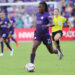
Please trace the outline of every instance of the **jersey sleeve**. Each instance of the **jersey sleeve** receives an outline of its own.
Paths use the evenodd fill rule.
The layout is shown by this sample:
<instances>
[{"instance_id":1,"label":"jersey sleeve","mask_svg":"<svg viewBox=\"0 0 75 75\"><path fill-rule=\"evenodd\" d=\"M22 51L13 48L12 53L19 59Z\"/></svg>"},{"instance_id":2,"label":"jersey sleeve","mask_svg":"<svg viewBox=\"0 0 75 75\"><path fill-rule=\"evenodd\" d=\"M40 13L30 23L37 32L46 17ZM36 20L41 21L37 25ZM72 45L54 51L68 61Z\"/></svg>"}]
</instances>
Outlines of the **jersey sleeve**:
<instances>
[{"instance_id":1,"label":"jersey sleeve","mask_svg":"<svg viewBox=\"0 0 75 75\"><path fill-rule=\"evenodd\" d=\"M50 14L51 13L47 13L47 18L48 20L52 20L52 18Z\"/></svg>"},{"instance_id":2,"label":"jersey sleeve","mask_svg":"<svg viewBox=\"0 0 75 75\"><path fill-rule=\"evenodd\" d=\"M64 23L65 22L68 20L64 17L62 17Z\"/></svg>"},{"instance_id":3,"label":"jersey sleeve","mask_svg":"<svg viewBox=\"0 0 75 75\"><path fill-rule=\"evenodd\" d=\"M14 24L16 22L14 18L12 20Z\"/></svg>"},{"instance_id":4,"label":"jersey sleeve","mask_svg":"<svg viewBox=\"0 0 75 75\"><path fill-rule=\"evenodd\" d=\"M5 19L5 25L8 26L9 24L9 20L7 19Z\"/></svg>"}]
</instances>

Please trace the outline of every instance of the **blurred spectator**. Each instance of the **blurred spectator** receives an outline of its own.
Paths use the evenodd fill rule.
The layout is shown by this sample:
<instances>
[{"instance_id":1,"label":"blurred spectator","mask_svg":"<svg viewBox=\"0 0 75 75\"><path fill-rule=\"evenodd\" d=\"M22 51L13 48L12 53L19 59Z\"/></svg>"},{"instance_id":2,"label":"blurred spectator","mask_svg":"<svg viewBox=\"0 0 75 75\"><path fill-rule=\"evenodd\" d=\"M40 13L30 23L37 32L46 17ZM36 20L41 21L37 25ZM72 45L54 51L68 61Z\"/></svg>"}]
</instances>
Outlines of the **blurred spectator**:
<instances>
[{"instance_id":1,"label":"blurred spectator","mask_svg":"<svg viewBox=\"0 0 75 75\"><path fill-rule=\"evenodd\" d=\"M33 23L33 19L29 14L25 13L24 14L22 17L22 20L24 24L24 28L28 28L32 27Z\"/></svg>"},{"instance_id":2,"label":"blurred spectator","mask_svg":"<svg viewBox=\"0 0 75 75\"><path fill-rule=\"evenodd\" d=\"M71 27L74 27L74 16L70 15L69 21L71 21Z\"/></svg>"},{"instance_id":3,"label":"blurred spectator","mask_svg":"<svg viewBox=\"0 0 75 75\"><path fill-rule=\"evenodd\" d=\"M15 2L19 3L23 3L23 1L21 0L16 0Z\"/></svg>"},{"instance_id":4,"label":"blurred spectator","mask_svg":"<svg viewBox=\"0 0 75 75\"><path fill-rule=\"evenodd\" d=\"M26 28L35 27L36 23L36 20L35 13L38 12L37 8L38 7L34 6L28 5L30 6L10 6L4 7L6 6L0 7L0 11L4 11L6 14L6 9L7 11L7 13L11 13L13 17L14 16L15 17L17 22L17 26L15 27L20 28ZM74 2L74 0L0 0L0 3L7 3L5 2L13 3L14 2L19 3L28 2L41 1L54 1L58 2L61 1L62 3L62 7L60 4L61 8L61 15L64 16L72 22L72 27L75 26L75 20L73 16L75 16L75 7L73 6ZM53 13L54 7L54 5L53 4L49 5L50 14L51 13ZM64 25L65 27L65 24Z\"/></svg>"},{"instance_id":5,"label":"blurred spectator","mask_svg":"<svg viewBox=\"0 0 75 75\"><path fill-rule=\"evenodd\" d=\"M73 9L69 3L65 9L65 13L66 12L72 13Z\"/></svg>"},{"instance_id":6,"label":"blurred spectator","mask_svg":"<svg viewBox=\"0 0 75 75\"><path fill-rule=\"evenodd\" d=\"M0 3L7 3L9 1L7 0L0 0Z\"/></svg>"},{"instance_id":7,"label":"blurred spectator","mask_svg":"<svg viewBox=\"0 0 75 75\"><path fill-rule=\"evenodd\" d=\"M8 3L13 3L15 1L13 0L8 0Z\"/></svg>"},{"instance_id":8,"label":"blurred spectator","mask_svg":"<svg viewBox=\"0 0 75 75\"><path fill-rule=\"evenodd\" d=\"M62 8L61 12L63 13L65 11L66 3L65 5L65 0L62 0Z\"/></svg>"},{"instance_id":9,"label":"blurred spectator","mask_svg":"<svg viewBox=\"0 0 75 75\"><path fill-rule=\"evenodd\" d=\"M69 4L69 0L65 0L65 4L68 5Z\"/></svg>"},{"instance_id":10,"label":"blurred spectator","mask_svg":"<svg viewBox=\"0 0 75 75\"><path fill-rule=\"evenodd\" d=\"M7 11L8 13L12 13L14 11L13 7L7 7Z\"/></svg>"},{"instance_id":11,"label":"blurred spectator","mask_svg":"<svg viewBox=\"0 0 75 75\"><path fill-rule=\"evenodd\" d=\"M21 19L21 17L17 17L16 22L17 23L16 28L23 28L23 25L22 27L23 23Z\"/></svg>"}]
</instances>

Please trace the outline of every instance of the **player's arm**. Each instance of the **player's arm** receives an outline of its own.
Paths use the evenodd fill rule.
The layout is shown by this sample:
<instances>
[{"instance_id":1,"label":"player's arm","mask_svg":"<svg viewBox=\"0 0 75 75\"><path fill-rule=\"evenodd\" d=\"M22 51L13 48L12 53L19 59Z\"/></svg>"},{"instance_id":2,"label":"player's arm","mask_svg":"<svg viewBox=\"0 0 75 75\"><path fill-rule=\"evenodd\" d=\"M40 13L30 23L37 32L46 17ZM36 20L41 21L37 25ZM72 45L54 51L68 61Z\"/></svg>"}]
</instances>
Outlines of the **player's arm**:
<instances>
[{"instance_id":1,"label":"player's arm","mask_svg":"<svg viewBox=\"0 0 75 75\"><path fill-rule=\"evenodd\" d=\"M12 23L8 23L7 26L8 30L12 25Z\"/></svg>"},{"instance_id":2,"label":"player's arm","mask_svg":"<svg viewBox=\"0 0 75 75\"><path fill-rule=\"evenodd\" d=\"M46 28L55 26L53 22L51 21L53 20L49 20L49 24L48 25L44 25L41 27Z\"/></svg>"},{"instance_id":3,"label":"player's arm","mask_svg":"<svg viewBox=\"0 0 75 75\"><path fill-rule=\"evenodd\" d=\"M13 27L15 28L17 24L17 22L15 20Z\"/></svg>"},{"instance_id":4,"label":"player's arm","mask_svg":"<svg viewBox=\"0 0 75 75\"><path fill-rule=\"evenodd\" d=\"M49 24L47 25L43 25L43 28L46 28L55 26L54 21L53 23L53 19L50 15L49 13L47 18L49 22Z\"/></svg>"},{"instance_id":5,"label":"player's arm","mask_svg":"<svg viewBox=\"0 0 75 75\"><path fill-rule=\"evenodd\" d=\"M61 17L63 18L63 22L66 22L66 27L68 23L69 26L69 31L71 31L71 22L67 19L65 17Z\"/></svg>"},{"instance_id":6,"label":"player's arm","mask_svg":"<svg viewBox=\"0 0 75 75\"><path fill-rule=\"evenodd\" d=\"M11 26L11 24L7 26L8 30Z\"/></svg>"}]
</instances>

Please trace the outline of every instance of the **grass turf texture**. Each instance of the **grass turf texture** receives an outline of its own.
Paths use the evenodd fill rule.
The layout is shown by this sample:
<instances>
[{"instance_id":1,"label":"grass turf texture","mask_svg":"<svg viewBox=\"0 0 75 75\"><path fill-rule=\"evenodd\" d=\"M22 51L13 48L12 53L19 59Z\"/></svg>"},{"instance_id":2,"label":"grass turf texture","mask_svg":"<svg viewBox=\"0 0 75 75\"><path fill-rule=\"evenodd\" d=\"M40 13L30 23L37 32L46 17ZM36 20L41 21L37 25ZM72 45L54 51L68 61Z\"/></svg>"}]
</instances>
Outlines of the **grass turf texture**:
<instances>
[{"instance_id":1,"label":"grass turf texture","mask_svg":"<svg viewBox=\"0 0 75 75\"><path fill-rule=\"evenodd\" d=\"M49 54L49 53L46 48L43 44L40 45L37 51L36 59L35 60L36 72L32 73L27 72L25 69L25 64L27 64L30 60L30 54L32 47L32 43L26 42L28 43L21 43L19 44L19 48L16 48L15 44L12 43L11 45L14 49L14 55L12 58L10 55L10 51L4 51L4 56L2 57L0 57L0 75L75 75L75 41L72 41L68 42L61 42L61 47L64 54L64 56L63 60L59 60L57 55L53 55Z\"/></svg>"}]
</instances>

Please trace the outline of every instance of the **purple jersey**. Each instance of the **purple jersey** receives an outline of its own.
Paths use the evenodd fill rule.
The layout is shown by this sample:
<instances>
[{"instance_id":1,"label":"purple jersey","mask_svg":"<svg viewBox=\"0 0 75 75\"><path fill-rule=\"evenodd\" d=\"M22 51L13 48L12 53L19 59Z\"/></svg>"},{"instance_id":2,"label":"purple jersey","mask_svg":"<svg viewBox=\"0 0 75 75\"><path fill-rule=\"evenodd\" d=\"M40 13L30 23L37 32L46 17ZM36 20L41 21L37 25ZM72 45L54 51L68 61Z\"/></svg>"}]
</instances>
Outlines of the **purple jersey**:
<instances>
[{"instance_id":1,"label":"purple jersey","mask_svg":"<svg viewBox=\"0 0 75 75\"><path fill-rule=\"evenodd\" d=\"M40 35L45 34L49 34L49 30L48 29L50 28L44 28L41 26L45 25L48 25L49 24L49 20L53 20L52 19L49 13L49 12L46 12L42 14L38 13L36 15L37 24L36 29L36 33L38 34L42 34Z\"/></svg>"},{"instance_id":2,"label":"purple jersey","mask_svg":"<svg viewBox=\"0 0 75 75\"><path fill-rule=\"evenodd\" d=\"M9 23L12 23L12 25L9 29L9 30L13 30L14 28L14 26L12 26L16 23L15 22L14 18L10 18L12 19L9 19Z\"/></svg>"},{"instance_id":3,"label":"purple jersey","mask_svg":"<svg viewBox=\"0 0 75 75\"><path fill-rule=\"evenodd\" d=\"M7 27L9 23L8 19L6 18L3 19L5 20L0 19L0 23L1 21L2 23L0 26L0 27L2 31L1 36L3 39L7 39L8 38L9 30Z\"/></svg>"},{"instance_id":4,"label":"purple jersey","mask_svg":"<svg viewBox=\"0 0 75 75\"><path fill-rule=\"evenodd\" d=\"M4 18L4 20L0 19L0 22L4 22L0 25L0 29L1 28L3 32L7 32L8 34L9 31L7 27L9 22L7 18Z\"/></svg>"}]
</instances>

